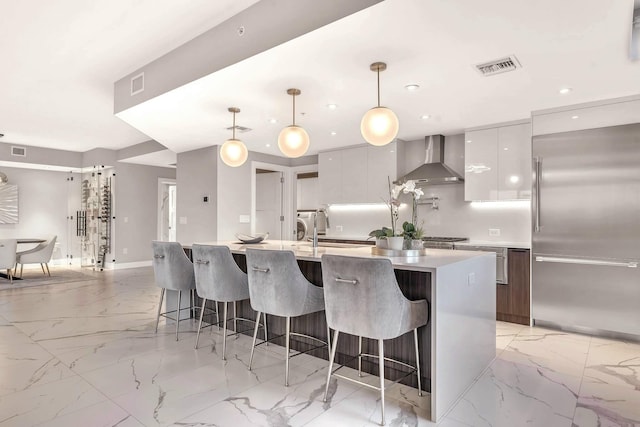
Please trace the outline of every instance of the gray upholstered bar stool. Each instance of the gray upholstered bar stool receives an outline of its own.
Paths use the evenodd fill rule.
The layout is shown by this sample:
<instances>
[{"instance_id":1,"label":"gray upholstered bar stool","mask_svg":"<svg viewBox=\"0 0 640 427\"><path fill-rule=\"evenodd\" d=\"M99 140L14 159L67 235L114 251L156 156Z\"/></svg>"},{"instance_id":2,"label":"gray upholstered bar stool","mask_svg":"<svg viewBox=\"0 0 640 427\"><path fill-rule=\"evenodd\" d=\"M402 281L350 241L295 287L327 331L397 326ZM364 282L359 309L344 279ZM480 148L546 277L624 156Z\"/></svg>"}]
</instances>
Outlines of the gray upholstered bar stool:
<instances>
[{"instance_id":1,"label":"gray upholstered bar stool","mask_svg":"<svg viewBox=\"0 0 640 427\"><path fill-rule=\"evenodd\" d=\"M238 335L237 320L253 322L253 320L237 317L237 311L236 302L249 299L249 291L247 275L238 266L234 260L228 246L220 246L193 244L192 249L192 257L194 261L195 282L198 295L203 299L195 347L197 349L205 308L206 301L211 300L224 303L223 316L223 342L222 359L226 361L226 346L228 311L228 303L233 302L234 313L232 319L234 323L234 335ZM267 338L266 321L265 326L265 341ZM221 323L219 317L217 317L217 324Z\"/></svg>"},{"instance_id":2,"label":"gray upholstered bar stool","mask_svg":"<svg viewBox=\"0 0 640 427\"><path fill-rule=\"evenodd\" d=\"M161 288L161 295L157 313L155 332L157 333L160 316L174 320L176 320L176 342L178 339L178 335L180 316L180 307L182 291L189 291L190 299L190 310L193 310L193 300L191 292L195 289L194 269L192 263L187 257L181 245L176 242L170 242L152 241L153 259L153 266L156 285ZM167 289L178 292L178 302L177 309L161 313L162 303ZM168 314L176 312L176 318L174 319L168 316Z\"/></svg>"},{"instance_id":3,"label":"gray upholstered bar stool","mask_svg":"<svg viewBox=\"0 0 640 427\"><path fill-rule=\"evenodd\" d=\"M330 328L335 331L331 349L330 362L324 397L326 401L331 375L379 390L381 394L381 425L385 425L384 402L384 359L412 369L408 374L416 373L418 380L418 395L422 395L421 384L417 327L427 325L429 318L429 306L427 300L410 301L404 296L399 288L390 260L378 258L364 258L329 255L324 254L322 258L322 271L327 321ZM380 388L335 373L340 367L332 372L340 331L359 337L358 367L360 372L362 357L377 357L379 364ZM384 356L384 340L398 337L413 330L416 356L416 367ZM378 355L362 354L362 336L378 340Z\"/></svg>"},{"instance_id":4,"label":"gray upholstered bar stool","mask_svg":"<svg viewBox=\"0 0 640 427\"><path fill-rule=\"evenodd\" d=\"M248 279L251 307L258 312L254 332L249 367L251 369L252 362L256 341L260 317L262 313L278 316L285 317L285 347L286 351L285 374L285 386L288 386L290 350L290 335L304 337L324 344L314 347L304 352L297 353L294 356L311 351L329 344L315 337L298 333L291 332L291 318L317 312L324 310L324 300L322 288L311 284L304 276L300 270L292 251L264 250L247 248L246 252ZM270 339L281 338L282 335Z\"/></svg>"}]
</instances>

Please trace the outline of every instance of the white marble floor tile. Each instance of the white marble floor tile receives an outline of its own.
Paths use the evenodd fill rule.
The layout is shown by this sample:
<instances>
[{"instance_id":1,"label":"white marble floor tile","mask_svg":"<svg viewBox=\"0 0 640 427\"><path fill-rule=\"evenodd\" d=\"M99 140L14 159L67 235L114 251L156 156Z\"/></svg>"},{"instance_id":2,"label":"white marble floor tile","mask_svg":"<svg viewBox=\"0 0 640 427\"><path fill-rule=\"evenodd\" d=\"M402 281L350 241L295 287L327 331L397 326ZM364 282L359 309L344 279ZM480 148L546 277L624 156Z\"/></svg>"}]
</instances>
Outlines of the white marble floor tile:
<instances>
[{"instance_id":1,"label":"white marble floor tile","mask_svg":"<svg viewBox=\"0 0 640 427\"><path fill-rule=\"evenodd\" d=\"M473 426L502 427L525 426L556 427L571 426L581 378L558 374L527 365L522 365L496 359L492 365L462 398L448 415L451 418Z\"/></svg>"},{"instance_id":2,"label":"white marble floor tile","mask_svg":"<svg viewBox=\"0 0 640 427\"><path fill-rule=\"evenodd\" d=\"M573 422L573 426L578 427L633 427L640 426L640 390L633 390L627 387L622 387L600 383L583 382L581 389Z\"/></svg>"},{"instance_id":3,"label":"white marble floor tile","mask_svg":"<svg viewBox=\"0 0 640 427\"><path fill-rule=\"evenodd\" d=\"M586 382L603 383L627 387L640 392L640 343L628 342L598 338L592 338L584 374Z\"/></svg>"},{"instance_id":4,"label":"white marble floor tile","mask_svg":"<svg viewBox=\"0 0 640 427\"><path fill-rule=\"evenodd\" d=\"M106 401L90 406L53 419L38 425L38 427L70 427L74 426L83 427L143 427L145 426L117 405L110 401Z\"/></svg>"},{"instance_id":5,"label":"white marble floor tile","mask_svg":"<svg viewBox=\"0 0 640 427\"><path fill-rule=\"evenodd\" d=\"M48 383L76 375L71 370L58 359L53 356L49 355L49 357L36 360L31 360L0 367L0 397L9 394L25 390L38 385Z\"/></svg>"},{"instance_id":6,"label":"white marble floor tile","mask_svg":"<svg viewBox=\"0 0 640 427\"><path fill-rule=\"evenodd\" d=\"M19 392L3 396L0 400L0 427L7 427L14 426L19 427L36 425L73 412L106 400L106 397L81 378L76 376L27 389Z\"/></svg>"},{"instance_id":7,"label":"white marble floor tile","mask_svg":"<svg viewBox=\"0 0 640 427\"><path fill-rule=\"evenodd\" d=\"M534 328L526 328L515 337L498 357L503 360L542 368L559 373L581 377L583 373L589 349L590 337L553 331L541 330Z\"/></svg>"}]
</instances>

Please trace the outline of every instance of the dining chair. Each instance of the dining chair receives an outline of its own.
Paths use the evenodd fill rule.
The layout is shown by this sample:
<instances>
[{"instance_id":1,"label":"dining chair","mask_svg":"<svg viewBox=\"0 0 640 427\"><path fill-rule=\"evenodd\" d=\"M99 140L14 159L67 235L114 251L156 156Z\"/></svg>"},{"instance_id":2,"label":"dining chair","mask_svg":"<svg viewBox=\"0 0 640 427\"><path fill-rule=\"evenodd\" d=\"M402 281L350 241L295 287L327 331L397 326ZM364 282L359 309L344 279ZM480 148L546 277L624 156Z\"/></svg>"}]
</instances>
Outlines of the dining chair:
<instances>
[{"instance_id":1,"label":"dining chair","mask_svg":"<svg viewBox=\"0 0 640 427\"><path fill-rule=\"evenodd\" d=\"M0 242L0 269L7 269L7 276L12 284L13 282L13 271L16 261L16 257L17 239L2 239Z\"/></svg>"},{"instance_id":2,"label":"dining chair","mask_svg":"<svg viewBox=\"0 0 640 427\"><path fill-rule=\"evenodd\" d=\"M24 264L32 264L39 263L44 274L51 277L48 264L50 262L57 238L55 235L53 237L39 244L35 247L31 249L19 252L16 255L16 266L20 263L20 275L17 277L22 277L23 269Z\"/></svg>"}]
</instances>

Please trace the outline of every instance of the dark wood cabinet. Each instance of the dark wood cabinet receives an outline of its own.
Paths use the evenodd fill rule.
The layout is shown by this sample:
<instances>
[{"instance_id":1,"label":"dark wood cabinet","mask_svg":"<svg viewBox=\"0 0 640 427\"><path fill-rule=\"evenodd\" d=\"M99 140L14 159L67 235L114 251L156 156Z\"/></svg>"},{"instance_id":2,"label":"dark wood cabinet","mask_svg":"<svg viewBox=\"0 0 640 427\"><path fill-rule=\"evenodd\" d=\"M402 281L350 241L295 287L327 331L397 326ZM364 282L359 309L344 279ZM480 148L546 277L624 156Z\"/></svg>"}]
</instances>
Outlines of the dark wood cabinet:
<instances>
[{"instance_id":1,"label":"dark wood cabinet","mask_svg":"<svg viewBox=\"0 0 640 427\"><path fill-rule=\"evenodd\" d=\"M496 301L497 320L510 322L528 325L530 317L530 251L527 249L508 249L508 284L497 284Z\"/></svg>"}]
</instances>

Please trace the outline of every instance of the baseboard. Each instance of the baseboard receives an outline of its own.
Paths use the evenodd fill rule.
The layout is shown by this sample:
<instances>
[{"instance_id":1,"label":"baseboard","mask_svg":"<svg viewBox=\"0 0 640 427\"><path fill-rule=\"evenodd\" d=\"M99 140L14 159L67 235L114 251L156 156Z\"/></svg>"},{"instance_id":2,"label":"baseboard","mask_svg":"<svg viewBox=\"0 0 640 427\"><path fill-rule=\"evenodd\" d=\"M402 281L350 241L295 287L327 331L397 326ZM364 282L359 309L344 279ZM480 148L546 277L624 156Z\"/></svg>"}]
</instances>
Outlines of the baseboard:
<instances>
[{"instance_id":1,"label":"baseboard","mask_svg":"<svg viewBox=\"0 0 640 427\"><path fill-rule=\"evenodd\" d=\"M496 316L496 320L501 321L526 325L530 325L530 321L529 317L522 316L520 315L516 315L501 313L497 313Z\"/></svg>"},{"instance_id":2,"label":"baseboard","mask_svg":"<svg viewBox=\"0 0 640 427\"><path fill-rule=\"evenodd\" d=\"M107 270L117 270L134 268L145 267L149 267L153 265L151 260L146 261L133 262L125 263L106 263L104 269Z\"/></svg>"}]
</instances>

